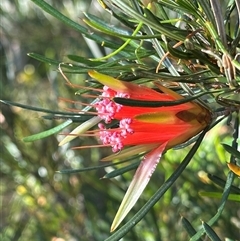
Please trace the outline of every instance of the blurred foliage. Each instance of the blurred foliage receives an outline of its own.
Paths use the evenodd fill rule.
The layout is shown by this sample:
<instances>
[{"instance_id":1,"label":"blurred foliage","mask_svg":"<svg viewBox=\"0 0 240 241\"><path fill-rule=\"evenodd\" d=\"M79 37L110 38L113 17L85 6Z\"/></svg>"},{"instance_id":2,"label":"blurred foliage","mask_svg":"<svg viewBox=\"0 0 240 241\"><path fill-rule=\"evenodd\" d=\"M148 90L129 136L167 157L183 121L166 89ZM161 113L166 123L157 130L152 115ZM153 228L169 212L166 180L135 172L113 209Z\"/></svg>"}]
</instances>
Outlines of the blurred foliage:
<instances>
[{"instance_id":1,"label":"blurred foliage","mask_svg":"<svg viewBox=\"0 0 240 241\"><path fill-rule=\"evenodd\" d=\"M75 140L69 145L58 147L58 141L62 137L57 135L29 143L23 143L22 138L51 128L61 123L58 119L48 120L41 118L42 113L22 109L17 107L1 104L1 184L1 231L4 241L13 240L50 240L54 241L71 240L105 240L110 236L109 228L126 189L133 175L133 171L112 179L100 179L107 173L115 169L114 165L85 172L70 174L61 174L56 171L67 169L77 169L103 165L99 160L109 154L111 150L91 148L79 151L71 150L70 146L97 144L96 140L89 138ZM86 28L90 35L106 39L107 48L101 45L101 41L97 42L97 48L85 41L81 33L63 23L42 10L29 0L3 0L1 12L1 38L0 42L1 60L1 99L43 108L62 111L69 107L66 103L59 101L58 97L69 98L79 100L79 95L75 95L76 89L69 88L57 70L58 64L50 64L46 61L41 61L28 57L27 53L36 53L46 58L59 62L71 62L73 67L63 66L64 71L72 83L84 85L87 69L98 68L115 76L120 72L122 77L131 78L145 73L140 80L145 81L147 71L153 75L158 63L152 56L155 51L149 41L141 43L141 39L132 43L110 61L96 61L94 66L82 65L83 59L76 58L80 56L87 59L96 57L96 49L103 55L115 50L127 40L118 34L127 34L135 28L134 20L128 22L128 27L124 26L127 14L123 15L119 9L115 11L121 18L117 20L114 15L109 14L95 1L53 0L49 2L55 9ZM225 120L213 128L207 135L193 159L183 173L140 223L128 232L122 240L188 240L189 236L183 223L188 220L197 231L203 226L207 234L214 230L220 239L239 240L240 218L239 202L228 200L218 221L210 228L206 224L218 211L221 199L204 196L199 192L213 192L222 193L229 171L227 164L230 160L231 156L220 143L231 145L234 128L235 113L232 120ZM192 146L183 149L167 151L140 200L128 216L127 221L152 197L157 190L174 171ZM94 30L101 25L100 19L111 25L113 30L119 32L113 37ZM212 73L200 75L206 78L214 74L219 75L219 69L213 57L210 62L203 62L212 65ZM172 54L178 54L170 47L186 35L186 30L177 31L179 39L174 39L168 47ZM155 24L163 17L145 9L148 18ZM239 194L239 179L235 178L230 194ZM141 60L130 59L131 54L136 50L136 46L143 44L144 49L138 49L137 57ZM234 27L230 27L228 38L233 38ZM207 235L203 240L208 240L211 235ZM159 34L159 30L154 28L155 34ZM117 168L126 166L126 164L120 164ZM126 66L118 63L126 61ZM184 60L183 69L188 64ZM154 6L159 10L161 4ZM237 15L234 9L233 18ZM165 41L159 40L163 46ZM97 20L91 14L98 16ZM169 27L173 26L169 20ZM220 81L225 83L221 76ZM94 27L90 28L86 23ZM178 30L172 27L172 31ZM111 40L115 45L111 46Z\"/></svg>"}]
</instances>

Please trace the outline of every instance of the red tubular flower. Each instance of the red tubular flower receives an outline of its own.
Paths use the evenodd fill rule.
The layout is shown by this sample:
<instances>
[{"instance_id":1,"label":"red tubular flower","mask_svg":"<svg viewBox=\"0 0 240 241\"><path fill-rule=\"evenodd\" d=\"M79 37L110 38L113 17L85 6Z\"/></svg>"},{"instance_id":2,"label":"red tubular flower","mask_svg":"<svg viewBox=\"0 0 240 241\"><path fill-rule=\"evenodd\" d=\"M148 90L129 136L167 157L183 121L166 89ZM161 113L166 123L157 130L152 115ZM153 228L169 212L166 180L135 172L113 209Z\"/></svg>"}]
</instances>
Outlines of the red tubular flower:
<instances>
[{"instance_id":1,"label":"red tubular flower","mask_svg":"<svg viewBox=\"0 0 240 241\"><path fill-rule=\"evenodd\" d=\"M137 170L121 204L111 227L111 231L115 230L137 201L147 184L158 163L163 152L186 141L199 133L210 123L211 117L210 112L199 104L192 102L166 107L137 107L120 105L112 100L116 97L127 98L144 101L174 101L183 99L182 96L159 84L155 84L161 92L156 91L150 88L132 83L121 81L106 75L101 74L95 71L90 71L89 75L104 85L102 93L101 91L100 100L93 106L97 109L98 117L93 118L94 124L90 120L87 125L90 128L102 119L107 125L113 120L118 120L119 124L117 128L108 129L104 123L99 123L99 138L105 146L111 146L116 156L120 157L141 152L149 152L143 159ZM77 131L75 130L75 134L84 130L78 127ZM86 132L86 124L82 124L84 128ZM66 143L64 139L61 144ZM73 139L73 137L65 137L69 138ZM112 155L108 160L115 155Z\"/></svg>"},{"instance_id":2,"label":"red tubular flower","mask_svg":"<svg viewBox=\"0 0 240 241\"><path fill-rule=\"evenodd\" d=\"M194 102L190 102L179 105L167 107L159 107L155 108L151 107L139 107L123 106L114 102L112 98L117 97L129 98L137 100L155 101L173 101L183 99L183 97L159 84L155 84L163 93L158 92L145 86L141 86L131 83L117 80L108 76L97 73L94 71L88 73L100 82L105 84L102 95L103 99L96 104L95 106L98 112L98 116L107 123L109 123L114 119L119 121L119 128L107 130L102 123L98 125L101 130L100 134L100 138L104 144L112 146L114 152L120 151L125 146L130 146L152 144L158 145L168 141L167 148L170 148L187 140L200 132L209 123L210 117L209 111Z\"/></svg>"}]
</instances>

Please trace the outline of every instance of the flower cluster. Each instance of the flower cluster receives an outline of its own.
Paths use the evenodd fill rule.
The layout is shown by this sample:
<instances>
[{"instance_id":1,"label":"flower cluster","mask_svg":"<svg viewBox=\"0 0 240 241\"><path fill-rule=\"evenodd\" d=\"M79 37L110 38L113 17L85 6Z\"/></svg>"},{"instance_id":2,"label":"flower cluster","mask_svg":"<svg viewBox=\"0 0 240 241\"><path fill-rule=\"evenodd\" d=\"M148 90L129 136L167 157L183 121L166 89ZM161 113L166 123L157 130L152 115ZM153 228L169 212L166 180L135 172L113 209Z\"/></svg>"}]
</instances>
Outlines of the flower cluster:
<instances>
[{"instance_id":1,"label":"flower cluster","mask_svg":"<svg viewBox=\"0 0 240 241\"><path fill-rule=\"evenodd\" d=\"M144 101L174 101L183 99L183 97L175 92L155 82L158 91L145 86L119 80L92 70L89 75L104 85L103 89L100 91L99 100L93 106L97 112L97 116L85 124L84 123L73 133L78 134L84 132L98 123L98 136L103 146L111 146L113 151L120 158L122 154L117 152L124 150L130 150L129 153L134 154L139 153L139 150L147 153L139 166L127 191L112 225L112 232L118 226L137 201L147 184L158 163L163 152L175 146L185 142L203 130L211 122L211 116L209 111L202 106L194 102L189 102L177 105L165 107L151 107L129 106L121 105L115 102L114 98L118 97ZM60 145L64 143L72 137L71 135L61 142ZM118 124L111 125L113 120L118 122Z\"/></svg>"},{"instance_id":2,"label":"flower cluster","mask_svg":"<svg viewBox=\"0 0 240 241\"><path fill-rule=\"evenodd\" d=\"M210 117L209 111L195 103L191 102L169 107L140 107L124 106L114 102L115 97L129 98L137 100L156 101L175 101L183 98L183 97L168 89L158 84L156 84L162 93L145 86L142 86L127 82L117 80L100 74L95 72L90 72L90 75L96 78L101 82L106 84L103 88L102 99L94 105L100 118L107 124L111 123L112 120L118 120L119 124L118 128L107 129L103 123L98 124L100 131L100 139L104 145L112 146L113 152L121 151L123 147L136 145L159 144L166 142L168 142L168 148L184 142L191 137L198 133L209 123Z\"/></svg>"}]
</instances>

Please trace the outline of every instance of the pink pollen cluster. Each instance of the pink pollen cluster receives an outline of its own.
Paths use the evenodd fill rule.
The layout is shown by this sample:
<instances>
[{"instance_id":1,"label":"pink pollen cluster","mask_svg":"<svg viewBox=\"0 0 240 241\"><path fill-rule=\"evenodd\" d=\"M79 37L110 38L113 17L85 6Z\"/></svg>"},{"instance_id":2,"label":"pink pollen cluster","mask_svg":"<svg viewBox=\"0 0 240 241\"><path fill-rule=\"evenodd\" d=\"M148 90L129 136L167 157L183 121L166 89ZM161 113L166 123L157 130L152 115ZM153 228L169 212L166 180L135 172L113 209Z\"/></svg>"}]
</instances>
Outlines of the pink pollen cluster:
<instances>
[{"instance_id":1,"label":"pink pollen cluster","mask_svg":"<svg viewBox=\"0 0 240 241\"><path fill-rule=\"evenodd\" d=\"M101 119L105 121L105 123L110 123L114 118L115 113L116 113L121 109L121 105L118 104L114 102L108 98L104 98L104 99L100 101L95 104L95 109L97 110L98 114L98 115Z\"/></svg>"},{"instance_id":2,"label":"pink pollen cluster","mask_svg":"<svg viewBox=\"0 0 240 241\"><path fill-rule=\"evenodd\" d=\"M94 106L98 113L98 115L101 119L105 121L105 123L110 123L114 118L115 113L119 112L120 108L121 110L122 105L118 104L111 100L111 98L116 97L130 98L129 97L129 95L125 93L115 91L106 86L103 87L102 100L101 100L98 102Z\"/></svg>"},{"instance_id":3,"label":"pink pollen cluster","mask_svg":"<svg viewBox=\"0 0 240 241\"><path fill-rule=\"evenodd\" d=\"M122 119L119 123L119 127L121 130L121 135L124 137L128 136L126 135L129 134L133 134L134 132L134 131L130 126L131 122L132 124L132 119L128 118L126 118Z\"/></svg>"},{"instance_id":4,"label":"pink pollen cluster","mask_svg":"<svg viewBox=\"0 0 240 241\"><path fill-rule=\"evenodd\" d=\"M125 118L119 121L119 128L107 130L104 124L100 123L98 126L100 130L100 139L104 145L109 145L112 147L112 151L115 152L120 151L123 147L124 146L122 141L128 134L132 134L133 130L131 129L130 125L132 121L130 118ZM129 98L129 95L125 93L115 91L106 86L104 86L102 96L102 100L101 100L95 104L95 107L98 113L98 115L104 122L108 124L109 123L114 119L115 113L119 112L122 107L122 105L118 104L111 100L112 98L116 97Z\"/></svg>"},{"instance_id":5,"label":"pink pollen cluster","mask_svg":"<svg viewBox=\"0 0 240 241\"><path fill-rule=\"evenodd\" d=\"M119 123L119 128L110 130L107 130L104 124L102 123L101 122L98 126L100 130L100 139L104 145L108 145L112 146L112 151L115 152L119 151L124 147L123 142L122 142L124 138L126 138L128 134L133 134L134 131L130 128L131 120L132 119L126 118L124 119L122 119Z\"/></svg>"},{"instance_id":6,"label":"pink pollen cluster","mask_svg":"<svg viewBox=\"0 0 240 241\"><path fill-rule=\"evenodd\" d=\"M100 139L104 145L108 145L112 146L112 151L115 152L116 152L122 149L123 148L123 144L121 138L121 133L118 131L111 131L107 130L104 124L100 123L98 126L101 131L100 132Z\"/></svg>"},{"instance_id":7,"label":"pink pollen cluster","mask_svg":"<svg viewBox=\"0 0 240 241\"><path fill-rule=\"evenodd\" d=\"M131 129L130 125L132 121L130 118L125 118L119 121L119 128L107 130L105 125L101 122L98 126L100 130L99 135L100 133L100 140L102 141L103 145L111 146L112 147L112 151L115 152L122 150L123 146L123 139L127 137L128 134L132 134L133 130ZM106 86L104 86L102 95L103 99L96 103L94 107L95 107L98 113L98 116L107 124L111 122L114 118L115 113L119 112L122 107L122 105L118 104L111 100L111 98L116 97L129 98L129 94L117 92L113 90Z\"/></svg>"}]
</instances>

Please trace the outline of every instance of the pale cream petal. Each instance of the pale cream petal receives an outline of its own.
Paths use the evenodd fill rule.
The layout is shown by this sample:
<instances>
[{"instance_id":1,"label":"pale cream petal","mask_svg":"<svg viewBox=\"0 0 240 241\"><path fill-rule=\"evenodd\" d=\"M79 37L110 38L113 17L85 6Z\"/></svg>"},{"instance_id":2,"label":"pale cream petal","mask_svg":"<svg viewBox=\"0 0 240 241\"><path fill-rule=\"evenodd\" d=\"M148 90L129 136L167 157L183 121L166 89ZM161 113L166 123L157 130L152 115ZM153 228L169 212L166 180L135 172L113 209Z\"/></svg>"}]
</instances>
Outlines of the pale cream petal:
<instances>
[{"instance_id":1,"label":"pale cream petal","mask_svg":"<svg viewBox=\"0 0 240 241\"><path fill-rule=\"evenodd\" d=\"M145 156L140 164L126 193L120 206L112 224L111 228L111 232L115 230L119 225L132 208L135 204L139 198L149 181L164 151L167 144L167 142L153 150Z\"/></svg>"},{"instance_id":2,"label":"pale cream petal","mask_svg":"<svg viewBox=\"0 0 240 241\"><path fill-rule=\"evenodd\" d=\"M100 117L96 116L86 121L80 125L78 126L68 135L59 143L59 146L61 146L71 141L77 137L79 137L77 136L84 133L88 130L97 124L101 121Z\"/></svg>"}]
</instances>

